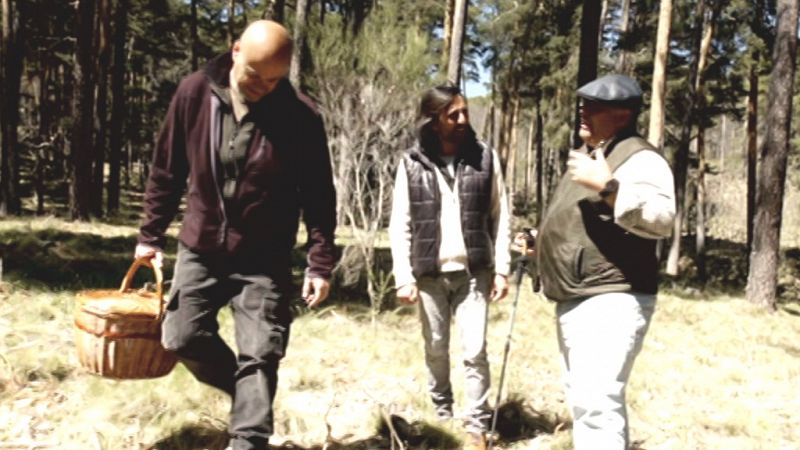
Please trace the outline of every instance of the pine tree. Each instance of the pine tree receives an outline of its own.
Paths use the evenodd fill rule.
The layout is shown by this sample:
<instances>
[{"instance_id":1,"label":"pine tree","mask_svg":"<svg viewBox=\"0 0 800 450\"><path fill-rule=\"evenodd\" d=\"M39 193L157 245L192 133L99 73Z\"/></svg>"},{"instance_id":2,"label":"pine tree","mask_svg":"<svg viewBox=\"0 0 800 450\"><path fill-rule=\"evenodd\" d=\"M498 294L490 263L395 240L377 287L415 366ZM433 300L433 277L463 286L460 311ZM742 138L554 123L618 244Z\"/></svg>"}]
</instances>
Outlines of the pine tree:
<instances>
[{"instance_id":1,"label":"pine tree","mask_svg":"<svg viewBox=\"0 0 800 450\"><path fill-rule=\"evenodd\" d=\"M780 254L780 234L792 115L792 103L796 65L798 18L798 0L777 0L777 31L773 51L773 67L771 75L767 103L766 133L760 150L761 162L758 174L758 185L752 249L750 256L750 265L746 294L748 301L774 311L777 293L777 283Z\"/></svg>"}]
</instances>

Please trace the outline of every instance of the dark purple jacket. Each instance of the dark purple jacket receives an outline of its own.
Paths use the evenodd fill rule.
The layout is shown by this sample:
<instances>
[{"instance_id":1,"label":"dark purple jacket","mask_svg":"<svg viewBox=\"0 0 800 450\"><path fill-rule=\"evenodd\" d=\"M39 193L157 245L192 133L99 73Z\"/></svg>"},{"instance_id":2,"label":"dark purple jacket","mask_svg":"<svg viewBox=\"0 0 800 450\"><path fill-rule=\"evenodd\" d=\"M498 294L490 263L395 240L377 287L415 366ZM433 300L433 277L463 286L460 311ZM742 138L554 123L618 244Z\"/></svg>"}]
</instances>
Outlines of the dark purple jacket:
<instances>
[{"instance_id":1,"label":"dark purple jacket","mask_svg":"<svg viewBox=\"0 0 800 450\"><path fill-rule=\"evenodd\" d=\"M211 83L227 88L232 61L230 53L215 58L202 70L189 75L181 81L173 98L156 144L144 201L145 218L140 229L139 242L163 249L165 242L165 231L176 214L188 181L186 208L178 240L197 253L224 252L232 254L246 251L268 256L275 268L289 269L301 211L308 234L308 273L328 279L335 262L333 241L336 221L336 205L329 152L322 120L310 99L296 92L286 79L282 80L273 92L250 107L256 123L243 172L240 177L234 198L223 203L218 178L221 174L218 155L222 115L220 99L212 92Z\"/></svg>"}]
</instances>

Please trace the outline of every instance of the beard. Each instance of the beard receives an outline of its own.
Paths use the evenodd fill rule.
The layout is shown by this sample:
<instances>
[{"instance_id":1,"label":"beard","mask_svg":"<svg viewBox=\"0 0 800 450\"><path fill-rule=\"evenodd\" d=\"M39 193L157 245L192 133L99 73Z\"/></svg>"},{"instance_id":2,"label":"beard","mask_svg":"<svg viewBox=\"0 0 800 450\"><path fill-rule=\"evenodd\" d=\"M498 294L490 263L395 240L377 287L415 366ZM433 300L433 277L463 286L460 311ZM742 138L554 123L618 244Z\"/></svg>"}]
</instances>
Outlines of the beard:
<instances>
[{"instance_id":1,"label":"beard","mask_svg":"<svg viewBox=\"0 0 800 450\"><path fill-rule=\"evenodd\" d=\"M469 127L467 126L459 126L451 130L444 136L442 136L442 140L449 143L459 145L464 143L468 135Z\"/></svg>"}]
</instances>

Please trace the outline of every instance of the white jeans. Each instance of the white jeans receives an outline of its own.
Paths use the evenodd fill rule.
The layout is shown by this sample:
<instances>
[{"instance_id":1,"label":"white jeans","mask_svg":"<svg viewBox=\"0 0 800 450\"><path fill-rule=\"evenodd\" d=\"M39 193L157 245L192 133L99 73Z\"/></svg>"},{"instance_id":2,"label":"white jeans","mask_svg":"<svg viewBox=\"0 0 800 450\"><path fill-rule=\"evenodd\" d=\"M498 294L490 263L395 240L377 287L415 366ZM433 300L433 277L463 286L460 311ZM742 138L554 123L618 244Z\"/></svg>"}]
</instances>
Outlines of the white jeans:
<instances>
[{"instance_id":1,"label":"white jeans","mask_svg":"<svg viewBox=\"0 0 800 450\"><path fill-rule=\"evenodd\" d=\"M626 449L629 443L625 397L625 389L635 359L640 350L654 310L656 299L655 295L631 292L602 294L581 300L558 303L556 309L558 336L564 374L564 381L567 398L573 417L573 440L575 449L609 450Z\"/></svg>"},{"instance_id":2,"label":"white jeans","mask_svg":"<svg viewBox=\"0 0 800 450\"><path fill-rule=\"evenodd\" d=\"M436 277L421 277L417 282L421 299L419 308L425 347L425 355L431 398L440 416L452 414L453 395L450 380L450 365L449 352L450 326L453 315L459 329L462 345L462 360L464 365L466 408L465 428L471 432L485 432L491 413L488 404L490 377L486 348L486 337L488 303L492 274L488 271L481 271L470 276L465 271L444 273Z\"/></svg>"}]
</instances>

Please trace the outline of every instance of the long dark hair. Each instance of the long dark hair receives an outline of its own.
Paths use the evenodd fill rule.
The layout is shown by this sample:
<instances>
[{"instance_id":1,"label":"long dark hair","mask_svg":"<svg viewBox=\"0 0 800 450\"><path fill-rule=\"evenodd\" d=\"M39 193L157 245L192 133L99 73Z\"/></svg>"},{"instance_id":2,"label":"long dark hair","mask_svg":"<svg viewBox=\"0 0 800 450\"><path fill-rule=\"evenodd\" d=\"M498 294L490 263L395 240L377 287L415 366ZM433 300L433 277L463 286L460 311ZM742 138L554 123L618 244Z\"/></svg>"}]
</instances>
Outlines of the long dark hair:
<instances>
[{"instance_id":1,"label":"long dark hair","mask_svg":"<svg viewBox=\"0 0 800 450\"><path fill-rule=\"evenodd\" d=\"M433 124L437 121L440 114L459 96L464 97L459 88L451 84L444 84L429 89L423 93L418 112L416 124L417 135L422 148L426 153L437 155L440 153L440 144L439 137L433 129ZM468 129L467 145L477 142L473 128L469 124Z\"/></svg>"}]
</instances>

